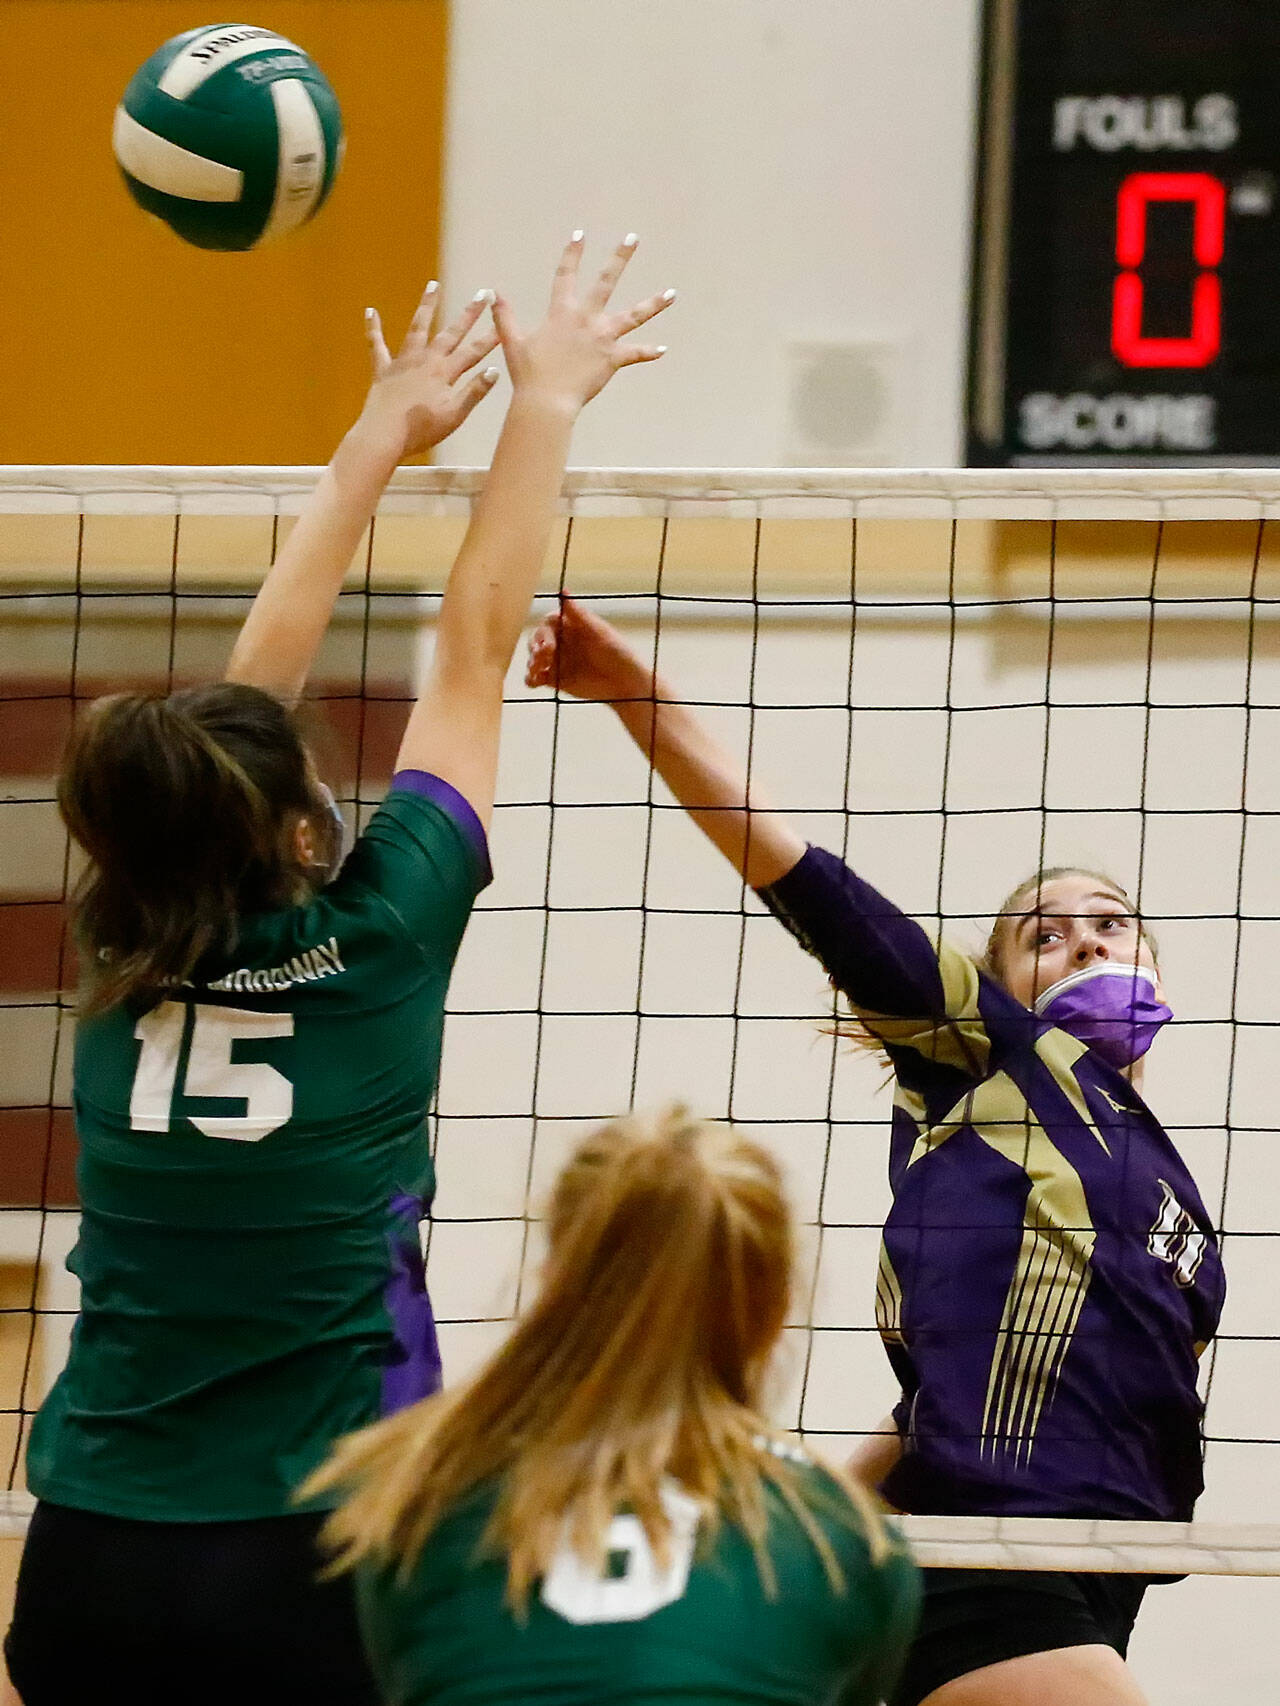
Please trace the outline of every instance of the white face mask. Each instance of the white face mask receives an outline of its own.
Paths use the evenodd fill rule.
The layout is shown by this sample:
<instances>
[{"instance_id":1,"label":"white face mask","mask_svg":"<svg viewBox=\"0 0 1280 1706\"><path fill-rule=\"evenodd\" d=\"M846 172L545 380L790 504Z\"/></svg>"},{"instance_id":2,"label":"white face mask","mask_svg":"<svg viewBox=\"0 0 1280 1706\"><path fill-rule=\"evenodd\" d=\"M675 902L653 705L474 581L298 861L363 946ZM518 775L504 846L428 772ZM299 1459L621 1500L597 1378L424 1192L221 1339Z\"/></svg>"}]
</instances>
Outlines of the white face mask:
<instances>
[{"instance_id":1,"label":"white face mask","mask_svg":"<svg viewBox=\"0 0 1280 1706\"><path fill-rule=\"evenodd\" d=\"M319 865L331 879L336 876L351 849L351 842L344 815L331 789L322 781L316 781L318 793L333 826L334 839L332 844L335 850L332 859Z\"/></svg>"}]
</instances>

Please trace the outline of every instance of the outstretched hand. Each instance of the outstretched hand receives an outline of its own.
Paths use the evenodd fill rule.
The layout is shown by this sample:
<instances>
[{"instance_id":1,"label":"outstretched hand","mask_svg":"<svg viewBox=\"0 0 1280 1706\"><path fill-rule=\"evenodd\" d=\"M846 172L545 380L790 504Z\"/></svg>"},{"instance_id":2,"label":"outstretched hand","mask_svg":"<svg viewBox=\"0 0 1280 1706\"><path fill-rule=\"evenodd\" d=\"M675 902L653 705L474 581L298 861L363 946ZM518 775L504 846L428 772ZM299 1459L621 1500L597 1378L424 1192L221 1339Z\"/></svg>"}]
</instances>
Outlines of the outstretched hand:
<instances>
[{"instance_id":1,"label":"outstretched hand","mask_svg":"<svg viewBox=\"0 0 1280 1706\"><path fill-rule=\"evenodd\" d=\"M551 687L580 699L613 701L653 696L653 670L629 648L615 628L567 595L562 595L560 609L543 620L530 638L525 681L529 687Z\"/></svg>"},{"instance_id":2,"label":"outstretched hand","mask_svg":"<svg viewBox=\"0 0 1280 1706\"><path fill-rule=\"evenodd\" d=\"M608 304L638 241L632 233L624 239L594 283L579 295L578 282L584 235L576 231L565 249L555 273L547 317L539 328L527 335L519 329L508 300L498 295L493 311L515 393L533 396L576 414L624 366L656 360L666 351L663 345L623 343L623 336L652 320L675 300L675 290L654 294L627 310L608 312Z\"/></svg>"},{"instance_id":3,"label":"outstretched hand","mask_svg":"<svg viewBox=\"0 0 1280 1706\"><path fill-rule=\"evenodd\" d=\"M396 461L425 452L456 429L498 378L497 368L472 371L498 344L497 334L489 325L477 330L477 323L493 299L492 292L481 290L451 324L439 332L433 332L438 306L438 288L434 280L425 290L397 355L391 356L376 309L366 309L366 327L374 376L360 419L360 426L394 451Z\"/></svg>"}]
</instances>

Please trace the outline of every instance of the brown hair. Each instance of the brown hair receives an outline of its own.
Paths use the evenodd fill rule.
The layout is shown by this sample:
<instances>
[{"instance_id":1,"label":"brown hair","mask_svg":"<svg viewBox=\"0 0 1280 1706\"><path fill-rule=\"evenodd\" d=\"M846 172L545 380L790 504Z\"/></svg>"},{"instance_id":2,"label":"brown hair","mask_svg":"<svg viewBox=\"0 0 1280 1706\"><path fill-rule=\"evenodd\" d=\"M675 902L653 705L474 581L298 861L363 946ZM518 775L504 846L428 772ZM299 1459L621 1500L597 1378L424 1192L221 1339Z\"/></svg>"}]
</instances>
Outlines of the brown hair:
<instances>
[{"instance_id":1,"label":"brown hair","mask_svg":"<svg viewBox=\"0 0 1280 1706\"><path fill-rule=\"evenodd\" d=\"M980 968L1003 983L1003 958L1008 938L1020 919L1031 910L1042 887L1047 883L1070 876L1084 876L1094 879L1115 896L1137 921L1141 937L1148 943L1154 956L1158 957L1158 946L1155 936L1147 927L1139 911L1122 886L1108 874L1088 867L1071 865L1046 867L1034 873L1015 887L1005 899L996 915L982 955L977 962Z\"/></svg>"},{"instance_id":2,"label":"brown hair","mask_svg":"<svg viewBox=\"0 0 1280 1706\"><path fill-rule=\"evenodd\" d=\"M795 1467L777 1452L782 1435L759 1417L762 1381L788 1311L794 1232L773 1157L729 1127L697 1121L677 1107L647 1123L632 1117L604 1127L581 1144L559 1178L549 1211L549 1250L540 1295L504 1345L468 1383L347 1438L302 1490L303 1497L340 1486L348 1498L329 1518L324 1535L340 1570L367 1559L408 1569L449 1510L481 1483L500 1478L500 1491L482 1546L507 1560L508 1602L519 1612L565 1537L583 1560L602 1563L608 1523L624 1504L638 1517L659 1560L666 1561L671 1526L659 1494L667 1474L703 1505L706 1536L721 1517L741 1526L754 1548L765 1591L776 1591L767 1555L765 1489L774 1487L810 1536L836 1589L844 1585L834 1551L801 1492ZM887 1542L868 1494L833 1474L832 1508L863 1528L877 1560Z\"/></svg>"},{"instance_id":3,"label":"brown hair","mask_svg":"<svg viewBox=\"0 0 1280 1706\"><path fill-rule=\"evenodd\" d=\"M291 814L317 814L316 790L304 743L286 707L272 695L244 684L220 683L168 695L127 693L100 698L78 719L64 756L56 796L63 821L89 861L73 896L74 930L82 956L84 1013L93 1013L125 1000L155 993L187 978L205 952L233 947L240 914L302 899L308 887L288 841Z\"/></svg>"}]
</instances>

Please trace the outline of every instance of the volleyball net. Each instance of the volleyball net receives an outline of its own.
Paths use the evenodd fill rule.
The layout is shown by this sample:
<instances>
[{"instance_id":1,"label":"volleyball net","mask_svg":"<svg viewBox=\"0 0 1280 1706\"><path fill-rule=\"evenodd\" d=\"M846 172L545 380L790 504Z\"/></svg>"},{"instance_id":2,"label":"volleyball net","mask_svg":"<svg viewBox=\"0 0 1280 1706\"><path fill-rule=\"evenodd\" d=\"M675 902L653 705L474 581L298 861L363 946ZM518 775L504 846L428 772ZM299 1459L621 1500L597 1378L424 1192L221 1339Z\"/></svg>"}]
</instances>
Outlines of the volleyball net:
<instances>
[{"instance_id":1,"label":"volleyball net","mask_svg":"<svg viewBox=\"0 0 1280 1706\"><path fill-rule=\"evenodd\" d=\"M1145 1093L1188 1161L1222 1236L1230 1289L1221 1333L1204 1360L1207 1489L1194 1525L916 1517L907 1524L923 1563L1280 1574L1280 1509L1260 1508L1259 1487L1277 1485L1280 1343L1269 1273L1280 1251L1275 1059L1280 953L1280 476L1264 473L592 471L571 474L538 608L567 588L645 649L809 838L839 852L904 909L978 948L1000 897L1043 864L1080 864L1114 873L1154 927L1176 1019L1149 1058ZM879 1425L897 1396L875 1329L875 1262L885 1212L888 1098L877 1063L833 1037L826 981L686 820L605 707L523 689L521 658L511 673L492 846L495 882L480 899L451 987L433 1135L440 1186L426 1254L448 1377L458 1378L494 1347L528 1294L541 1250L541 1207L560 1163L583 1132L624 1109L677 1099L750 1130L780 1157L803 1231L801 1280L774 1387L776 1418L838 1456ZM13 468L0 471L0 1433L8 1474L7 1525L23 1523L22 1451L28 1424L65 1357L77 1292L63 1265L77 1228L70 1090L75 985L64 906L76 869L52 799L58 758L76 703L122 687L162 688L218 675L255 590L316 475L309 469ZM481 474L425 468L398 472L354 561L312 682L318 759L355 827L384 791L448 570Z\"/></svg>"}]
</instances>

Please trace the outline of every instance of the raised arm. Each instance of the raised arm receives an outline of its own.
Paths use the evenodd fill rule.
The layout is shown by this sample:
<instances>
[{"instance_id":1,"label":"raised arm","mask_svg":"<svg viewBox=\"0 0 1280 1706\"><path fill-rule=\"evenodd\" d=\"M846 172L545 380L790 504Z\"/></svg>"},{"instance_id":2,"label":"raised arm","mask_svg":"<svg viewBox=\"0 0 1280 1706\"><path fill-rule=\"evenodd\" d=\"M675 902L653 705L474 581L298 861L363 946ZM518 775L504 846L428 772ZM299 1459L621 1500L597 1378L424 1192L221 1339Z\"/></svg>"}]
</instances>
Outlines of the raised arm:
<instances>
[{"instance_id":1,"label":"raised arm","mask_svg":"<svg viewBox=\"0 0 1280 1706\"><path fill-rule=\"evenodd\" d=\"M526 679L529 686L557 687L575 697L608 702L631 737L691 818L752 888L765 888L787 874L803 857L806 843L786 819L770 809L754 783L749 787L742 768L647 662L630 649L612 626L566 596L559 611L542 623L532 638Z\"/></svg>"},{"instance_id":2,"label":"raised arm","mask_svg":"<svg viewBox=\"0 0 1280 1706\"><path fill-rule=\"evenodd\" d=\"M972 961L946 945L937 949L925 932L831 853L807 845L794 826L768 806L753 782L749 790L741 765L727 753L647 661L634 654L613 627L568 597L559 612L544 620L531 639L526 681L531 686L553 687L583 699L606 702L696 824L733 865L807 951L817 956L833 982L881 1038L937 1056L937 1026L971 1019L976 1011L977 973ZM979 1029L955 1049L968 1066L984 1057L986 1042Z\"/></svg>"},{"instance_id":3,"label":"raised arm","mask_svg":"<svg viewBox=\"0 0 1280 1706\"><path fill-rule=\"evenodd\" d=\"M626 312L608 312L609 299L635 247L635 237L625 239L595 283L579 297L578 278L583 234L575 233L557 268L547 319L528 337L519 332L508 304L500 297L493 308L514 391L488 477L451 572L441 606L433 660L420 698L410 716L396 766L433 772L459 790L487 825L492 810L504 680L543 566L575 417L620 367L658 358L664 347L621 343L623 335L650 320L675 298L672 290L649 298Z\"/></svg>"},{"instance_id":4,"label":"raised arm","mask_svg":"<svg viewBox=\"0 0 1280 1706\"><path fill-rule=\"evenodd\" d=\"M365 311L374 375L364 407L312 491L257 596L233 650L225 678L264 688L291 702L300 697L354 552L397 463L440 442L462 422L498 376L496 367L472 372L498 342L496 331L475 326L492 296L481 291L451 326L433 337L438 294L434 281L427 286L397 357L390 357L376 311Z\"/></svg>"}]
</instances>

